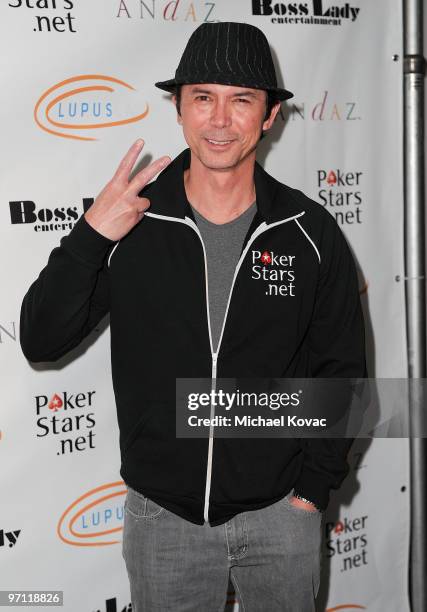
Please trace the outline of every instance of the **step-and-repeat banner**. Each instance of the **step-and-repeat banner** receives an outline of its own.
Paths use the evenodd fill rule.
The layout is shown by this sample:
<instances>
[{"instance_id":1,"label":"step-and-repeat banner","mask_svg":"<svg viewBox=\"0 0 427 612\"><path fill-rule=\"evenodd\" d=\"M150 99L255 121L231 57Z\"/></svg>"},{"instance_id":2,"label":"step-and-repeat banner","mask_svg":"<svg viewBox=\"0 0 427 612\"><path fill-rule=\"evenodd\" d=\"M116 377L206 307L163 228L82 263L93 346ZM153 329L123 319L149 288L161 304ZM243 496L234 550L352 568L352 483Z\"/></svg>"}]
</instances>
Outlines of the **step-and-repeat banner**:
<instances>
[{"instance_id":1,"label":"step-and-repeat banner","mask_svg":"<svg viewBox=\"0 0 427 612\"><path fill-rule=\"evenodd\" d=\"M298 2L271 0L124 0L118 1L14 0L1 4L1 83L2 149L0 227L2 296L0 315L1 394L0 433L0 590L63 590L66 612L131 611L129 585L121 550L125 486L121 480L117 420L111 380L108 321L104 320L84 343L56 364L29 364L20 351L18 321L22 297L46 263L49 254L110 179L121 158L138 136L146 139L142 163L164 154L175 155L186 146L170 97L153 86L155 81L171 78L190 33L203 22L232 20L254 24L263 30L271 43L280 81L296 94L283 108L268 136L259 145L258 160L280 181L302 190L326 208L337 220L348 239L357 262L366 321L370 377L406 377L403 257L402 138L402 19L400 0L310 0ZM324 545L319 611L403 612L408 610L407 583L409 528L409 472L408 441L401 438L356 441L349 456L351 470L341 490L334 493L324 520ZM231 587L227 609L238 608ZM58 291L58 309L67 298Z\"/></svg>"}]
</instances>

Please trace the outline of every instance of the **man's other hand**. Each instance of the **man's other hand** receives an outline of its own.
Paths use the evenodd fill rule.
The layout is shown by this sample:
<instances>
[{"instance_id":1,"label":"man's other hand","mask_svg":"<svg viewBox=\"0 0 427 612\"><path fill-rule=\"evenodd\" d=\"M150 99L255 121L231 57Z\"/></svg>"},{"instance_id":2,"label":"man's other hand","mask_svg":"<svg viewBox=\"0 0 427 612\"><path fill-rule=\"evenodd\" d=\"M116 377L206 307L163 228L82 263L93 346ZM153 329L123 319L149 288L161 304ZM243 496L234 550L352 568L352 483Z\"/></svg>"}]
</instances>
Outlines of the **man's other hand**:
<instances>
[{"instance_id":1,"label":"man's other hand","mask_svg":"<svg viewBox=\"0 0 427 612\"><path fill-rule=\"evenodd\" d=\"M142 218L146 209L150 204L149 199L137 196L142 188L170 163L171 157L164 156L154 161L135 175L133 179L129 182L129 175L144 145L144 141L140 138L131 147L120 163L113 177L102 190L84 216L87 222L97 231L105 237L115 241L119 240L129 232Z\"/></svg>"},{"instance_id":2,"label":"man's other hand","mask_svg":"<svg viewBox=\"0 0 427 612\"><path fill-rule=\"evenodd\" d=\"M289 499L289 502L294 506L310 512L319 512L319 510L311 503L307 503L296 497L292 495Z\"/></svg>"}]
</instances>

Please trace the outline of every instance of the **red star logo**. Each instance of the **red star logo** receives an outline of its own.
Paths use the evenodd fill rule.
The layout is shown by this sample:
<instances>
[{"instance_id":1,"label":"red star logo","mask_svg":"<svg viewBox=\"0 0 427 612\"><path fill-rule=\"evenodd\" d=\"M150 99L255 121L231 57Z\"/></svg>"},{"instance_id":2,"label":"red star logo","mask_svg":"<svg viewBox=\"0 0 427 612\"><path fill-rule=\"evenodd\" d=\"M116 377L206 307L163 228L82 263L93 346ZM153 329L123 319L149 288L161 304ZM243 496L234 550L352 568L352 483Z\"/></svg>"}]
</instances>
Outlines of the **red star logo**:
<instances>
[{"instance_id":1,"label":"red star logo","mask_svg":"<svg viewBox=\"0 0 427 612\"><path fill-rule=\"evenodd\" d=\"M57 410L63 406L63 402L61 398L56 392L48 404L48 408L56 412Z\"/></svg>"},{"instance_id":2,"label":"red star logo","mask_svg":"<svg viewBox=\"0 0 427 612\"><path fill-rule=\"evenodd\" d=\"M268 251L264 251L261 256L261 261L264 263L271 263L271 256L269 252Z\"/></svg>"},{"instance_id":3,"label":"red star logo","mask_svg":"<svg viewBox=\"0 0 427 612\"><path fill-rule=\"evenodd\" d=\"M331 170L328 174L327 179L327 181L328 185L332 186L336 184L337 180L337 177L334 171Z\"/></svg>"}]
</instances>

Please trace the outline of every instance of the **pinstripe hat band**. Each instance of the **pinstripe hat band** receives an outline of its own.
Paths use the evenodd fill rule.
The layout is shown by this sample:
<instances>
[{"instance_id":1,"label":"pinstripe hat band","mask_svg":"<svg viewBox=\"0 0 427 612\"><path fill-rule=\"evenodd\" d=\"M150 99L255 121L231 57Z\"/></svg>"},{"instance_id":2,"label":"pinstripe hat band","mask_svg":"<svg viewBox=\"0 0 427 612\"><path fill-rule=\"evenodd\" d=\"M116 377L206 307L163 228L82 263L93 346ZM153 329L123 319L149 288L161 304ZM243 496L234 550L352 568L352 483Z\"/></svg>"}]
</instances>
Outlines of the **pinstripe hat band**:
<instances>
[{"instance_id":1,"label":"pinstripe hat band","mask_svg":"<svg viewBox=\"0 0 427 612\"><path fill-rule=\"evenodd\" d=\"M173 93L178 85L200 83L213 83L261 89L274 92L279 100L285 100L293 97L293 92L277 87L277 79L271 52L267 38L259 28L249 24L234 22L219 22L217 23L203 23L192 34L187 44L175 73L175 78L165 81L154 83L158 88Z\"/></svg>"}]
</instances>

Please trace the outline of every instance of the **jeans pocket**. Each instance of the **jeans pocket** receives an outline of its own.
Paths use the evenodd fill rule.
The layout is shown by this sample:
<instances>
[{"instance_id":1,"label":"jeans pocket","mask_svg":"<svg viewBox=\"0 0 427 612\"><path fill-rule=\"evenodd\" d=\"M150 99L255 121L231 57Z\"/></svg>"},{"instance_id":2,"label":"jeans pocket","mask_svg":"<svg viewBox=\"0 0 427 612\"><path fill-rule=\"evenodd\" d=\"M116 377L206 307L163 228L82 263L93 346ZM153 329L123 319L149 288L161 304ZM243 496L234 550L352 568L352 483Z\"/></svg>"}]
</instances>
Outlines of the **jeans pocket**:
<instances>
[{"instance_id":1,"label":"jeans pocket","mask_svg":"<svg viewBox=\"0 0 427 612\"><path fill-rule=\"evenodd\" d=\"M321 517L322 513L318 510L313 511L304 509L305 508L298 507L292 504L290 500L293 494L293 488L284 498L284 502L286 507L292 512L297 515L308 516L314 516Z\"/></svg>"},{"instance_id":2,"label":"jeans pocket","mask_svg":"<svg viewBox=\"0 0 427 612\"><path fill-rule=\"evenodd\" d=\"M165 512L165 508L164 508L149 498L133 489L127 485L128 489L124 505L124 509L127 514L138 520L157 519Z\"/></svg>"}]
</instances>

